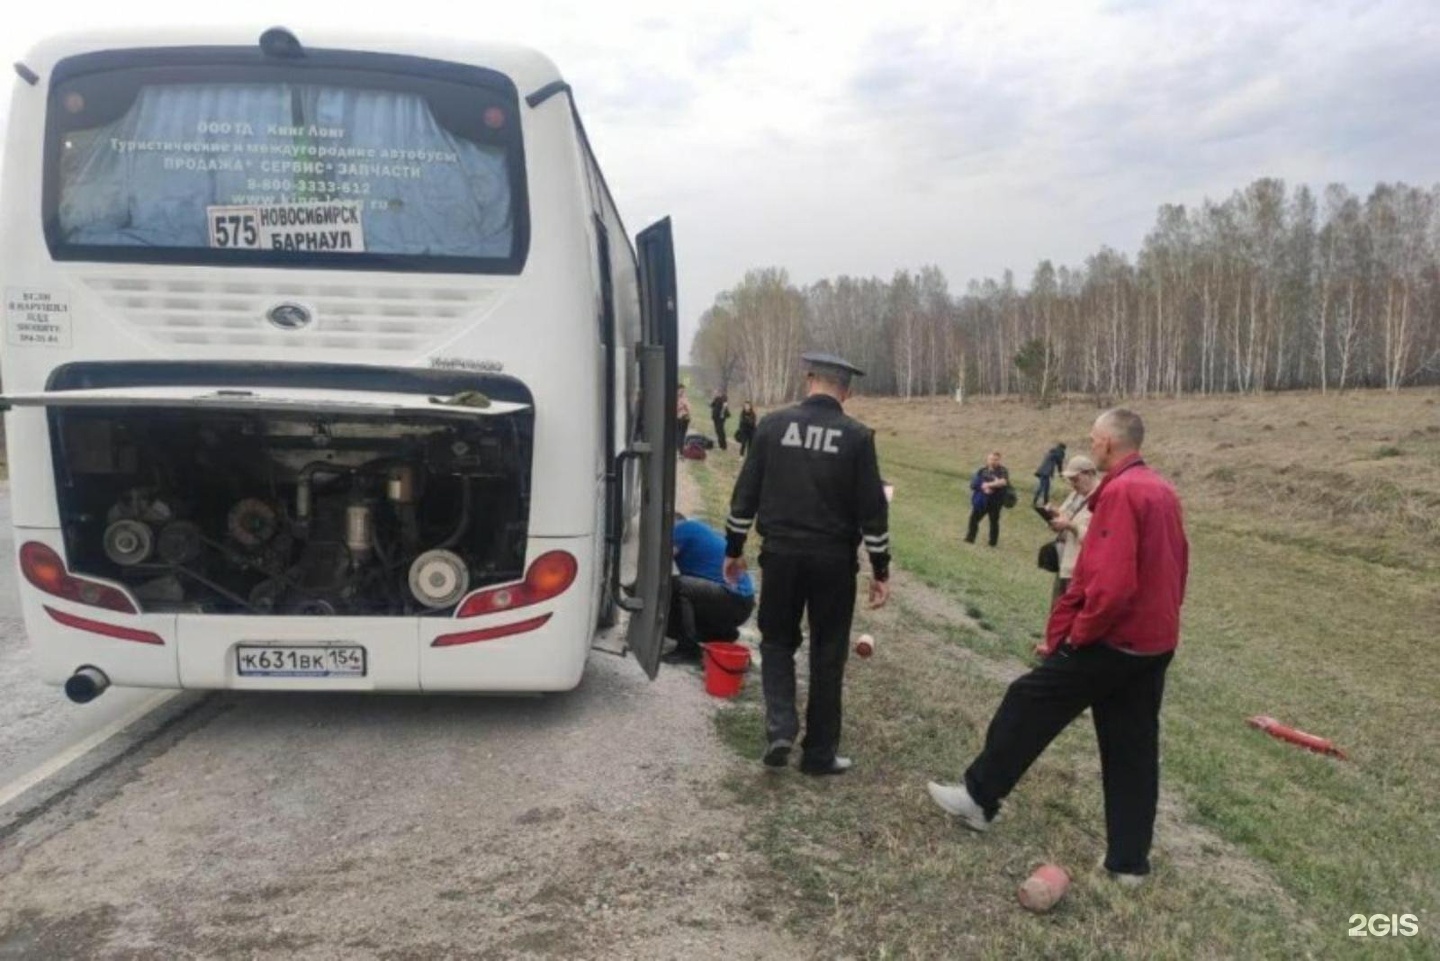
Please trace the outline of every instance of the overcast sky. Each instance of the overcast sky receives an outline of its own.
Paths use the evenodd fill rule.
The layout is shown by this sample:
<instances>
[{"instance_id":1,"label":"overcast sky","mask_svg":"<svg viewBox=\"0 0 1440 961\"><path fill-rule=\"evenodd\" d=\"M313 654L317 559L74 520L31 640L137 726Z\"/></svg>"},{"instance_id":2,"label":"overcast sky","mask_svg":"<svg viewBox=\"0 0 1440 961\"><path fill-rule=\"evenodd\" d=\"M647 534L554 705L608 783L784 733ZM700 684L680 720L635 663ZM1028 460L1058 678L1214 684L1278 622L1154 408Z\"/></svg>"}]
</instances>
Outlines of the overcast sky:
<instances>
[{"instance_id":1,"label":"overcast sky","mask_svg":"<svg viewBox=\"0 0 1440 961\"><path fill-rule=\"evenodd\" d=\"M1104 243L1133 253L1162 202L1198 203L1266 175L1318 185L1341 180L1361 192L1377 181L1440 182L1440 4L1437 0L1096 2L766 2L735 0L719 5L631 0L454 4L453 0L198 3L166 0L75 0L52 4L9 3L0 17L6 59L17 61L37 38L78 27L234 24L304 28L334 24L349 30L400 31L526 43L550 54L570 83L630 231L668 213L674 218L686 343L702 310L752 266L783 265L800 284L843 273L888 277L896 269L938 263L958 291L970 280L1014 268L1022 285L1039 258L1074 264Z\"/></svg>"}]
</instances>

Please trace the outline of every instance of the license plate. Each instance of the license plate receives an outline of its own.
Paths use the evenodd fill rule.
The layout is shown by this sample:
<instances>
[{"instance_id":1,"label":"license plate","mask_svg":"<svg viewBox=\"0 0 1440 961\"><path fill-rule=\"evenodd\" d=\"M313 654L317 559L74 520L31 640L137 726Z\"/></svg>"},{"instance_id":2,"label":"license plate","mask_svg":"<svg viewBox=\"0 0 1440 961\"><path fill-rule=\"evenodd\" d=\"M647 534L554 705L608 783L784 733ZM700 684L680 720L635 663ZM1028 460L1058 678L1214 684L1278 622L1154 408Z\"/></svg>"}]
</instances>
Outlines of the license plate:
<instances>
[{"instance_id":1,"label":"license plate","mask_svg":"<svg viewBox=\"0 0 1440 961\"><path fill-rule=\"evenodd\" d=\"M259 646L241 645L236 650L238 674L242 676L281 677L364 677L366 673L365 648L358 646Z\"/></svg>"}]
</instances>

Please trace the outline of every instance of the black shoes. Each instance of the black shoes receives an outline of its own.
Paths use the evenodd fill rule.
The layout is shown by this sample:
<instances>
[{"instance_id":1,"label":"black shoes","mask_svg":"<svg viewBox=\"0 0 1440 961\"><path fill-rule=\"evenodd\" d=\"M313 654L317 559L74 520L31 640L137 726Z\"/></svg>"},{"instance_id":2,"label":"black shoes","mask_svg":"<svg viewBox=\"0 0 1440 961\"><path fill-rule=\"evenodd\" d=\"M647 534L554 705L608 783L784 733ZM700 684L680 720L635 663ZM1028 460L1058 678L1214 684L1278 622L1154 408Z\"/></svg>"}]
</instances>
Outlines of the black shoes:
<instances>
[{"instance_id":1,"label":"black shoes","mask_svg":"<svg viewBox=\"0 0 1440 961\"><path fill-rule=\"evenodd\" d=\"M669 665L693 664L701 662L702 652L699 647L677 646L675 649L661 657L662 663Z\"/></svg>"},{"instance_id":2,"label":"black shoes","mask_svg":"<svg viewBox=\"0 0 1440 961\"><path fill-rule=\"evenodd\" d=\"M810 766L802 763L800 769L802 773L813 776L819 776L842 775L852 768L854 762L849 758L837 756L832 759L829 765L821 766Z\"/></svg>"},{"instance_id":3,"label":"black shoes","mask_svg":"<svg viewBox=\"0 0 1440 961\"><path fill-rule=\"evenodd\" d=\"M774 772L783 770L787 767L794 743L787 739L777 739L770 742L762 757L762 762L767 770ZM813 776L844 775L853 765L852 759L836 756L827 764L817 765L802 761L800 771L805 774Z\"/></svg>"},{"instance_id":4,"label":"black shoes","mask_svg":"<svg viewBox=\"0 0 1440 961\"><path fill-rule=\"evenodd\" d=\"M788 764L793 742L786 739L776 739L769 744L762 757L763 764L769 769L778 770L786 768Z\"/></svg>"}]
</instances>

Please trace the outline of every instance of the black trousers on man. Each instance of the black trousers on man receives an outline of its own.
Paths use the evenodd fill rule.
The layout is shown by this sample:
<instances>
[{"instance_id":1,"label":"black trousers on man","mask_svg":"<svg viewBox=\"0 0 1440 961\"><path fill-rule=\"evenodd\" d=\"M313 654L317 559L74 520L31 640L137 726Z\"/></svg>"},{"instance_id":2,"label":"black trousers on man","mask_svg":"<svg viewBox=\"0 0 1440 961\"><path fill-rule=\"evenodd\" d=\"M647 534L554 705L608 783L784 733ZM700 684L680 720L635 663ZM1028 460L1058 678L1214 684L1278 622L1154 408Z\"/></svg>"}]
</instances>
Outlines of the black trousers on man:
<instances>
[{"instance_id":1,"label":"black trousers on man","mask_svg":"<svg viewBox=\"0 0 1440 961\"><path fill-rule=\"evenodd\" d=\"M712 422L716 433L718 447L722 450L727 450L727 444L725 420L718 418L712 418Z\"/></svg>"},{"instance_id":2,"label":"black trousers on man","mask_svg":"<svg viewBox=\"0 0 1440 961\"><path fill-rule=\"evenodd\" d=\"M1129 655L1101 643L1074 650L1064 648L1011 684L988 729L983 750L965 773L965 784L972 798L993 818L1003 800L1054 738L1087 708L1091 708L1100 751L1107 838L1106 870L1128 874L1147 874L1158 798L1159 776L1159 718L1165 674L1174 652L1148 656Z\"/></svg>"},{"instance_id":3,"label":"black trousers on man","mask_svg":"<svg viewBox=\"0 0 1440 961\"><path fill-rule=\"evenodd\" d=\"M989 521L989 545L993 547L998 545L1000 518L1003 508L1003 500L999 498L988 499L983 506L972 508L965 539L966 543L974 543L977 535L981 519L988 517Z\"/></svg>"},{"instance_id":4,"label":"black trousers on man","mask_svg":"<svg viewBox=\"0 0 1440 961\"><path fill-rule=\"evenodd\" d=\"M842 720L842 689L855 603L857 564L853 555L787 554L763 552L760 559L763 576L758 622L762 635L762 675L768 740L795 740L800 732L796 698L795 656L802 643L801 622L808 612L810 649L810 682L801 765L802 769L825 770L832 765L840 743Z\"/></svg>"},{"instance_id":5,"label":"black trousers on man","mask_svg":"<svg viewBox=\"0 0 1440 961\"><path fill-rule=\"evenodd\" d=\"M714 640L733 641L739 637L738 629L750 616L755 607L754 597L741 597L715 581L693 576L672 575L670 610L667 622L667 635L677 641L677 653L698 655L701 643Z\"/></svg>"}]
</instances>

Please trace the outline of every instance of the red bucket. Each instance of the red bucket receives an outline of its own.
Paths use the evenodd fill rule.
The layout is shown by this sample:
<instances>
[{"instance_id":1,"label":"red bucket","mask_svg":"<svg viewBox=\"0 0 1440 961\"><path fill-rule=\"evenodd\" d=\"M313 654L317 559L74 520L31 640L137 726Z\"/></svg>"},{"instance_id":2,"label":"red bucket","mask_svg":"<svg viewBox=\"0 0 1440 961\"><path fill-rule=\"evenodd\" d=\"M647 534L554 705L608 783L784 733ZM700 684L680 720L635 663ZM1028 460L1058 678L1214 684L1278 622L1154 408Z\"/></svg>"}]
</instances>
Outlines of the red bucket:
<instances>
[{"instance_id":1,"label":"red bucket","mask_svg":"<svg viewBox=\"0 0 1440 961\"><path fill-rule=\"evenodd\" d=\"M751 661L751 652L747 647L735 643L715 641L702 644L703 653L705 690L711 695L724 698L733 698L740 692Z\"/></svg>"}]
</instances>

